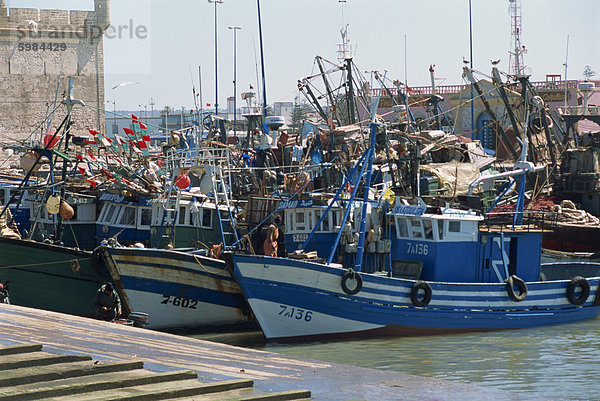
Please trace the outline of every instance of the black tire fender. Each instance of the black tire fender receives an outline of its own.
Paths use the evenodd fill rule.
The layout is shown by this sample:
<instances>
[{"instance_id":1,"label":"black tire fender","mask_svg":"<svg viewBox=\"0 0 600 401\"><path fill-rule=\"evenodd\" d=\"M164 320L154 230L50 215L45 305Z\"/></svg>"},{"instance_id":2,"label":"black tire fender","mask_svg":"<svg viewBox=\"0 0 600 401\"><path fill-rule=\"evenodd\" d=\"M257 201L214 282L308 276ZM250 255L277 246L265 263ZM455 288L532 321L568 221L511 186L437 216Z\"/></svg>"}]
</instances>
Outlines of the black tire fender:
<instances>
[{"instance_id":1,"label":"black tire fender","mask_svg":"<svg viewBox=\"0 0 600 401\"><path fill-rule=\"evenodd\" d=\"M515 302L519 302L523 301L526 297L528 291L527 286L523 280L515 275L511 275L506 281L505 279L507 293L510 299ZM515 286L519 287L518 288L518 295L515 291Z\"/></svg>"},{"instance_id":2,"label":"black tire fender","mask_svg":"<svg viewBox=\"0 0 600 401\"><path fill-rule=\"evenodd\" d=\"M588 281L584 277L576 276L572 278L567 287L567 293L566 295L569 302L574 305L580 305L584 304L587 300L590 294L590 285ZM581 287L581 293L579 296L575 296L575 292L578 287Z\"/></svg>"},{"instance_id":3,"label":"black tire fender","mask_svg":"<svg viewBox=\"0 0 600 401\"><path fill-rule=\"evenodd\" d=\"M429 283L422 281L418 281L412 286L410 293L410 299L414 306L419 307L423 307L427 306L430 302L432 298L432 289ZM425 295L422 299L419 299L419 291L424 289Z\"/></svg>"},{"instance_id":4,"label":"black tire fender","mask_svg":"<svg viewBox=\"0 0 600 401\"><path fill-rule=\"evenodd\" d=\"M342 289L346 294L350 295L354 295L362 290L363 282L361 275L357 272L352 269L348 269L342 277L341 284ZM356 281L356 286L353 288L349 288L348 283L349 279L350 280Z\"/></svg>"}]
</instances>

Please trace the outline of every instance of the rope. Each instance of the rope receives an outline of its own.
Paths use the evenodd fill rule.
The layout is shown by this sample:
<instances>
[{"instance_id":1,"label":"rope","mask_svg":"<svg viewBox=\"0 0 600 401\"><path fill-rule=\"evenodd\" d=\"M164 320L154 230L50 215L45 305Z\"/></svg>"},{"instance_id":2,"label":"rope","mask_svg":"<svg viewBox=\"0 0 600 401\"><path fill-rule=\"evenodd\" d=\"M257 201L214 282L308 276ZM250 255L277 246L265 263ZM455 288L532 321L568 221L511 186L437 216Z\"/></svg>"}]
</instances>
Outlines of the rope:
<instances>
[{"instance_id":1,"label":"rope","mask_svg":"<svg viewBox=\"0 0 600 401\"><path fill-rule=\"evenodd\" d=\"M77 248L80 249L80 247L76 237L75 232L74 234L73 224L68 224L69 227L72 233L73 237L74 240Z\"/></svg>"},{"instance_id":2,"label":"rope","mask_svg":"<svg viewBox=\"0 0 600 401\"><path fill-rule=\"evenodd\" d=\"M90 260L93 258L85 258L81 259L74 259L61 261L51 262L46 262L34 264L13 265L9 266L0 266L0 269L7 269L16 268L31 267L42 266L59 264L68 263L78 262L81 261Z\"/></svg>"},{"instance_id":3,"label":"rope","mask_svg":"<svg viewBox=\"0 0 600 401\"><path fill-rule=\"evenodd\" d=\"M205 272L213 274L217 274L222 273L222 270L216 271L211 271L204 266L200 261L197 256L198 255L192 254L195 260L198 264Z\"/></svg>"}]
</instances>

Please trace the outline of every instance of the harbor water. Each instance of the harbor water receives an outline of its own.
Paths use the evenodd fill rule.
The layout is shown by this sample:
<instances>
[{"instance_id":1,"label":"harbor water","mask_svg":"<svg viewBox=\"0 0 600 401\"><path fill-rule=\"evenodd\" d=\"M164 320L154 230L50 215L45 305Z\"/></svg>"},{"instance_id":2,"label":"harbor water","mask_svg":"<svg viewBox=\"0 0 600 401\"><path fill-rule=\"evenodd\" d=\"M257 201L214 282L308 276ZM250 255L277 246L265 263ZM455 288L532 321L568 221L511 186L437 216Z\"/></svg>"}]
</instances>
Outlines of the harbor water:
<instances>
[{"instance_id":1,"label":"harbor water","mask_svg":"<svg viewBox=\"0 0 600 401\"><path fill-rule=\"evenodd\" d=\"M399 372L514 391L523 399L576 400L600 400L600 319L586 322L530 329L442 336L389 338L319 342L287 343L267 342L260 332L230 333L192 335L196 338L278 353L283 355ZM365 383L376 378L365 378Z\"/></svg>"}]
</instances>

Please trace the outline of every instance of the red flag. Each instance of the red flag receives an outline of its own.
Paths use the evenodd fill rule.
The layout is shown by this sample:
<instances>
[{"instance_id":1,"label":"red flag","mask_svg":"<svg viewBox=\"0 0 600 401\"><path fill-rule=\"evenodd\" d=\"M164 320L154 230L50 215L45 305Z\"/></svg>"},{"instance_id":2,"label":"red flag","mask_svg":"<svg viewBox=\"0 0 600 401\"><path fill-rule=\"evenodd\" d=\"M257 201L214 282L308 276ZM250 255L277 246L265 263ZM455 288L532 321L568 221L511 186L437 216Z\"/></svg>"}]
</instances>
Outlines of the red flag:
<instances>
[{"instance_id":1,"label":"red flag","mask_svg":"<svg viewBox=\"0 0 600 401\"><path fill-rule=\"evenodd\" d=\"M95 189L98 185L98 183L96 181L87 179L87 181L92 187L93 188Z\"/></svg>"},{"instance_id":2,"label":"red flag","mask_svg":"<svg viewBox=\"0 0 600 401\"><path fill-rule=\"evenodd\" d=\"M149 142L151 141L150 135L143 135L142 139L144 140L142 141Z\"/></svg>"},{"instance_id":3,"label":"red flag","mask_svg":"<svg viewBox=\"0 0 600 401\"><path fill-rule=\"evenodd\" d=\"M146 130L147 128L147 127L144 123L140 122L139 121L140 129Z\"/></svg>"},{"instance_id":4,"label":"red flag","mask_svg":"<svg viewBox=\"0 0 600 401\"><path fill-rule=\"evenodd\" d=\"M79 171L80 171L81 175L85 177L86 175L86 170L82 167L78 167Z\"/></svg>"},{"instance_id":5,"label":"red flag","mask_svg":"<svg viewBox=\"0 0 600 401\"><path fill-rule=\"evenodd\" d=\"M100 134L103 138L107 140L109 144L113 142L113 140L109 138L107 138L104 134Z\"/></svg>"},{"instance_id":6,"label":"red flag","mask_svg":"<svg viewBox=\"0 0 600 401\"><path fill-rule=\"evenodd\" d=\"M138 154L141 153L139 149L135 144L133 141L129 141L130 146L131 144L131 149L136 153Z\"/></svg>"},{"instance_id":7,"label":"red flag","mask_svg":"<svg viewBox=\"0 0 600 401\"><path fill-rule=\"evenodd\" d=\"M88 151L87 154L92 160L96 160L96 159L92 153Z\"/></svg>"},{"instance_id":8,"label":"red flag","mask_svg":"<svg viewBox=\"0 0 600 401\"><path fill-rule=\"evenodd\" d=\"M75 155L77 156L75 157L81 161L85 161L84 160L83 156L79 155Z\"/></svg>"},{"instance_id":9,"label":"red flag","mask_svg":"<svg viewBox=\"0 0 600 401\"><path fill-rule=\"evenodd\" d=\"M207 103L206 106L209 107L212 105L209 103Z\"/></svg>"},{"instance_id":10,"label":"red flag","mask_svg":"<svg viewBox=\"0 0 600 401\"><path fill-rule=\"evenodd\" d=\"M135 136L135 132L132 129L128 128L123 128L125 133L128 135Z\"/></svg>"},{"instance_id":11,"label":"red flag","mask_svg":"<svg viewBox=\"0 0 600 401\"><path fill-rule=\"evenodd\" d=\"M94 136L100 135L102 134L98 132L90 129L87 130L91 133L90 134Z\"/></svg>"},{"instance_id":12,"label":"red flag","mask_svg":"<svg viewBox=\"0 0 600 401\"><path fill-rule=\"evenodd\" d=\"M89 145L97 145L96 141L95 140L93 141L89 141L86 139L84 139L84 142Z\"/></svg>"},{"instance_id":13,"label":"red flag","mask_svg":"<svg viewBox=\"0 0 600 401\"><path fill-rule=\"evenodd\" d=\"M138 117L132 114L132 119L135 123L136 122L138 121Z\"/></svg>"},{"instance_id":14,"label":"red flag","mask_svg":"<svg viewBox=\"0 0 600 401\"><path fill-rule=\"evenodd\" d=\"M139 148L142 149L146 149L148 148L147 144L143 141L138 141L137 143Z\"/></svg>"}]
</instances>

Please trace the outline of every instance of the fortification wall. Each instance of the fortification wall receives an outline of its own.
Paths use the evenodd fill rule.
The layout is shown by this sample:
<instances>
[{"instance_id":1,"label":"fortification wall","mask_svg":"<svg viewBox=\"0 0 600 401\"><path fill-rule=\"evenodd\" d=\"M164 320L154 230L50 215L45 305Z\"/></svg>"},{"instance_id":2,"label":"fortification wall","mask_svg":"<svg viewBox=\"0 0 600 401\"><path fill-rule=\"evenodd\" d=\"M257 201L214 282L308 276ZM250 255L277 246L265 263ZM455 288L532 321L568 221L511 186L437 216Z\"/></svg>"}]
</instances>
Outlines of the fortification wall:
<instances>
[{"instance_id":1,"label":"fortification wall","mask_svg":"<svg viewBox=\"0 0 600 401\"><path fill-rule=\"evenodd\" d=\"M88 128L102 130L104 126L104 113L99 110L104 108L104 62L102 34L109 25L109 0L95 0L95 11L44 10L21 8L7 9L3 0L0 4L0 142L26 139L32 132L40 132L43 127L53 132L65 116L66 110L61 104L63 96L67 91L69 78L75 77L74 98L84 101L87 107L75 106L73 112L74 133L87 133ZM47 116L56 108L55 114L48 120Z\"/></svg>"}]
</instances>

